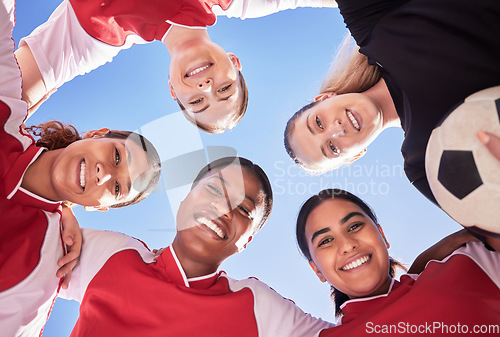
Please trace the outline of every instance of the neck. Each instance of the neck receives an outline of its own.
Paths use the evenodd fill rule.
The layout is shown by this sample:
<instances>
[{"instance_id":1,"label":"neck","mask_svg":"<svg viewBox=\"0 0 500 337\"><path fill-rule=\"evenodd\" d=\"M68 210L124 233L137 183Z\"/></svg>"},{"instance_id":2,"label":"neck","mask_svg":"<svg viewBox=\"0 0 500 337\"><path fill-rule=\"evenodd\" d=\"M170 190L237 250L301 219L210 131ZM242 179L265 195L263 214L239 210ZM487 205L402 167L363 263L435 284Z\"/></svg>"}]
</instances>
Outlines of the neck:
<instances>
[{"instance_id":1,"label":"neck","mask_svg":"<svg viewBox=\"0 0 500 337\"><path fill-rule=\"evenodd\" d=\"M179 261L182 267L187 278L190 278L204 276L216 272L219 266L220 266L220 262L210 262L202 261L192 254L190 255L191 249L185 249L185 245L179 238L179 236L175 236L172 246Z\"/></svg>"},{"instance_id":2,"label":"neck","mask_svg":"<svg viewBox=\"0 0 500 337\"><path fill-rule=\"evenodd\" d=\"M173 55L187 43L190 43L198 41L209 42L211 41L206 29L194 29L172 25L168 33L163 40L163 42L167 48L170 55Z\"/></svg>"},{"instance_id":3,"label":"neck","mask_svg":"<svg viewBox=\"0 0 500 337\"><path fill-rule=\"evenodd\" d=\"M44 151L27 169L24 175L21 183L21 187L37 195L49 200L56 201L60 201L52 186L51 172L54 160L60 150Z\"/></svg>"},{"instance_id":4,"label":"neck","mask_svg":"<svg viewBox=\"0 0 500 337\"><path fill-rule=\"evenodd\" d=\"M382 130L390 127L401 127L400 120L395 107L391 96L384 79L380 79L375 85L363 93L373 99L382 111Z\"/></svg>"}]
</instances>

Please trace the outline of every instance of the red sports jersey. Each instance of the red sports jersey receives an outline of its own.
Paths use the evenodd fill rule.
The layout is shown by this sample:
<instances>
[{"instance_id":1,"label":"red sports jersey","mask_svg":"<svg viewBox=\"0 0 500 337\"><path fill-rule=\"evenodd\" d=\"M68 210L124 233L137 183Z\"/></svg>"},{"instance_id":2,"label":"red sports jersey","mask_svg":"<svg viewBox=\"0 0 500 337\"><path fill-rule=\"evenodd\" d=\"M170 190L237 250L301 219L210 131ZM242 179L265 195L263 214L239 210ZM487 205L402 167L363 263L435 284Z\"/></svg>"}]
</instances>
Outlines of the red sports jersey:
<instances>
[{"instance_id":1,"label":"red sports jersey","mask_svg":"<svg viewBox=\"0 0 500 337\"><path fill-rule=\"evenodd\" d=\"M427 335L446 336L469 335L482 332L485 336L498 335L500 327L500 254L496 252L488 252L480 242L474 242L460 249L443 261L431 261L420 275L403 275L400 282L394 281L388 294L367 298L356 299L346 302L342 308L344 315L341 320L343 324L323 331L320 337L347 336L371 336L375 335L394 336L422 334ZM485 329L490 329L487 333Z\"/></svg>"},{"instance_id":2,"label":"red sports jersey","mask_svg":"<svg viewBox=\"0 0 500 337\"><path fill-rule=\"evenodd\" d=\"M219 5L224 11L231 4L231 0L119 0L70 0L71 4L80 23L87 33L93 37L105 43L115 46L120 46L124 44L127 36L133 34L141 36L145 41L162 40L172 24L191 27L198 27L203 28L212 25L216 22L216 17L210 8L214 5Z\"/></svg>"},{"instance_id":3,"label":"red sports jersey","mask_svg":"<svg viewBox=\"0 0 500 337\"><path fill-rule=\"evenodd\" d=\"M57 261L63 254L63 247L60 235L60 203L44 199L20 187L23 176L29 165L38 158L43 149L33 145L33 139L20 127L27 116L27 105L21 99L21 74L14 56L14 43L11 37L14 20L14 1L3 0L0 16L0 81L0 123L3 127L0 130L0 254L0 335L5 336L34 336L39 335L48 317L49 312L60 282L56 277Z\"/></svg>"},{"instance_id":4,"label":"red sports jersey","mask_svg":"<svg viewBox=\"0 0 500 337\"><path fill-rule=\"evenodd\" d=\"M80 264L74 270L69 289L61 291L61 296L81 301L80 316L71 336L79 337L88 336L118 336L122 337L151 336L211 336L226 337L243 336L295 337L317 336L320 330L332 325L302 312L294 303L282 297L257 279L233 280L221 272L197 278L187 279L172 247L167 248L159 257L156 263L153 259L154 255L138 241L120 233L83 229L84 243Z\"/></svg>"}]
</instances>

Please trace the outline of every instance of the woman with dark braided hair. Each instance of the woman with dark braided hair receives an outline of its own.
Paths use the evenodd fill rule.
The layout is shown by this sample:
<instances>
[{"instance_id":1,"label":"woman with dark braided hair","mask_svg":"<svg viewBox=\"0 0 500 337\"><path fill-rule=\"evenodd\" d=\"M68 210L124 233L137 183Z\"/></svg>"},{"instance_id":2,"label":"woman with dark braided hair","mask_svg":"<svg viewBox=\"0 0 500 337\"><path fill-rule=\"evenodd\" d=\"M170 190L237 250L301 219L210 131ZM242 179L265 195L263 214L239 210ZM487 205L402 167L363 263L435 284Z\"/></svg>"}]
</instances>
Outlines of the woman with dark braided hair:
<instances>
[{"instance_id":1,"label":"woman with dark braided hair","mask_svg":"<svg viewBox=\"0 0 500 337\"><path fill-rule=\"evenodd\" d=\"M51 122L35 127L25 129L23 123L27 115L27 105L21 98L21 74L14 55L14 43L11 37L14 24L14 1L4 0L0 9L0 123L3 127L0 131L0 322L2 336L40 336L60 287L67 287L70 278L62 279L75 265L80 251L81 237L72 237L61 227L73 221L71 210L61 205L65 202L79 204L87 208L104 210L124 206L138 202L150 194L159 179L160 161L155 149L146 139L135 133L103 129L88 131L81 138L73 126L65 126L58 122ZM39 139L36 143L29 131ZM63 257L68 249L71 253Z\"/></svg>"}]
</instances>

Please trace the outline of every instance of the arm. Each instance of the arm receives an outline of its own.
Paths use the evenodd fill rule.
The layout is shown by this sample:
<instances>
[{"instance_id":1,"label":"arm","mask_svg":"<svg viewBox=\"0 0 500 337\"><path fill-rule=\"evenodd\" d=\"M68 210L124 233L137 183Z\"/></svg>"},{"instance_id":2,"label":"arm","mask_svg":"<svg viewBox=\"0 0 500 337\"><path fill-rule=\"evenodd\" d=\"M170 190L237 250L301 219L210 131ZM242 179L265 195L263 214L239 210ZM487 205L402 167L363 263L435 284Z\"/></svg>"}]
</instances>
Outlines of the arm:
<instances>
[{"instance_id":1,"label":"arm","mask_svg":"<svg viewBox=\"0 0 500 337\"><path fill-rule=\"evenodd\" d=\"M112 60L120 50L128 48L134 43L140 43L140 41L128 41L123 46L117 47L105 44L93 38L81 27L72 7L69 1L65 0L56 9L47 21L38 27L28 36L22 39L16 54L23 79L23 88L22 99L27 102L29 109L42 102L56 89L76 76L85 74ZM33 109L30 114L34 113Z\"/></svg>"},{"instance_id":2,"label":"arm","mask_svg":"<svg viewBox=\"0 0 500 337\"><path fill-rule=\"evenodd\" d=\"M262 17L288 9L294 9L298 7L331 7L329 8L337 7L335 0L280 0L282 1L274 0L233 0L229 8L225 11L218 6L212 7L212 11L218 16L237 17L242 19Z\"/></svg>"},{"instance_id":3,"label":"arm","mask_svg":"<svg viewBox=\"0 0 500 337\"><path fill-rule=\"evenodd\" d=\"M78 222L73 212L70 207L64 206L62 208L62 215L61 219L63 231L62 235L63 241L66 246L67 253L58 261L59 270L57 272L56 276L59 278L64 277L62 288L67 290L71 278L72 270L76 265L81 252L82 241L82 237Z\"/></svg>"},{"instance_id":4,"label":"arm","mask_svg":"<svg viewBox=\"0 0 500 337\"><path fill-rule=\"evenodd\" d=\"M448 256L461 246L467 242L472 241L477 241L477 239L468 232L465 228L447 236L420 254L415 260L409 269L407 273L413 274L417 274L421 273L424 269L427 263L431 260L441 260Z\"/></svg>"}]
</instances>

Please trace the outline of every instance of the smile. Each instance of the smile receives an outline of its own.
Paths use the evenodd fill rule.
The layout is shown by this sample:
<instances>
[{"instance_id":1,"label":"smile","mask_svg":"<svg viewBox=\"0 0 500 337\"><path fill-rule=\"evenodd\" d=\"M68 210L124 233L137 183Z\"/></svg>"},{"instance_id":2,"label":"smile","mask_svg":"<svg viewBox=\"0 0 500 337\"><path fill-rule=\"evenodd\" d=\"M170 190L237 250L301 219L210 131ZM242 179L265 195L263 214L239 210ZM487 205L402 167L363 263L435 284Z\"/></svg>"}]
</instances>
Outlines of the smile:
<instances>
[{"instance_id":1,"label":"smile","mask_svg":"<svg viewBox=\"0 0 500 337\"><path fill-rule=\"evenodd\" d=\"M351 270L360 266L367 262L371 257L368 255L365 256L360 258L354 261L347 264L340 268L342 270L346 271Z\"/></svg>"},{"instance_id":2,"label":"smile","mask_svg":"<svg viewBox=\"0 0 500 337\"><path fill-rule=\"evenodd\" d=\"M360 131L360 126L357 120L351 111L347 109L346 112L346 114L350 122L354 129L357 129L355 130Z\"/></svg>"},{"instance_id":3,"label":"smile","mask_svg":"<svg viewBox=\"0 0 500 337\"><path fill-rule=\"evenodd\" d=\"M198 217L197 220L199 223L203 224L211 230L219 237L222 239L226 239L227 238L223 230L219 227L220 226L211 220L205 217Z\"/></svg>"},{"instance_id":4,"label":"smile","mask_svg":"<svg viewBox=\"0 0 500 337\"><path fill-rule=\"evenodd\" d=\"M204 71L213 65L213 63L209 63L202 66L196 67L196 68L192 70L190 68L190 71L186 73L185 77L191 77L199 73Z\"/></svg>"},{"instance_id":5,"label":"smile","mask_svg":"<svg viewBox=\"0 0 500 337\"><path fill-rule=\"evenodd\" d=\"M83 158L80 164L80 186L85 190L86 181L85 180L85 174L86 164L84 159Z\"/></svg>"}]
</instances>

